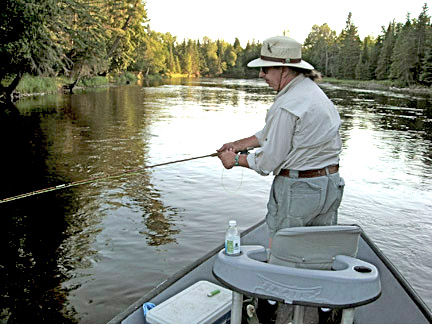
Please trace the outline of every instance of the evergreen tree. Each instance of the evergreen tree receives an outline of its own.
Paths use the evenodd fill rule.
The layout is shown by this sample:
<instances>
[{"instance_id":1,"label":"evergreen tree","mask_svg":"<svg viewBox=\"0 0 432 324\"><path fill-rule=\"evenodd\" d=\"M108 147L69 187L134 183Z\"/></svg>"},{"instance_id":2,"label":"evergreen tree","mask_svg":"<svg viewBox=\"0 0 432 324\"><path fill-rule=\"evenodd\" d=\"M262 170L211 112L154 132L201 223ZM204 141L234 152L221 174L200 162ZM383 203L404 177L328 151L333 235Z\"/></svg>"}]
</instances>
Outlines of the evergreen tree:
<instances>
[{"instance_id":1,"label":"evergreen tree","mask_svg":"<svg viewBox=\"0 0 432 324\"><path fill-rule=\"evenodd\" d=\"M420 76L422 72L422 66L426 53L427 48L428 50L427 43L428 32L431 28L431 20L427 13L428 9L427 3L425 3L422 8L422 11L419 16L415 25L416 47L416 51L417 57L415 73L415 80L419 80Z\"/></svg>"},{"instance_id":2,"label":"evergreen tree","mask_svg":"<svg viewBox=\"0 0 432 324\"><path fill-rule=\"evenodd\" d=\"M395 40L395 23L394 21L389 24L387 29L384 34L382 45L379 57L377 63L377 67L375 71L376 77L379 80L387 79L389 77L389 73L391 64L391 58L393 51Z\"/></svg>"},{"instance_id":3,"label":"evergreen tree","mask_svg":"<svg viewBox=\"0 0 432 324\"><path fill-rule=\"evenodd\" d=\"M363 49L359 58L359 61L356 67L355 73L356 77L356 79L365 80L371 80L372 78L371 59L371 52L373 45L373 40L371 36L366 36L363 42Z\"/></svg>"},{"instance_id":4,"label":"evergreen tree","mask_svg":"<svg viewBox=\"0 0 432 324\"><path fill-rule=\"evenodd\" d=\"M200 56L195 42L191 40L188 40L185 50L184 59L184 73L188 75L189 77L192 76L199 76L200 74L200 61L199 63Z\"/></svg>"},{"instance_id":5,"label":"evergreen tree","mask_svg":"<svg viewBox=\"0 0 432 324\"><path fill-rule=\"evenodd\" d=\"M361 43L360 39L358 35L357 27L353 24L352 19L352 13L350 12L347 19L345 29L341 33L338 40L340 48L339 53L338 68L338 76L347 79L354 79L356 66L359 60L361 51Z\"/></svg>"},{"instance_id":6,"label":"evergreen tree","mask_svg":"<svg viewBox=\"0 0 432 324\"><path fill-rule=\"evenodd\" d=\"M253 39L252 43L248 42L244 50L241 64L244 68L245 77L249 78L258 77L258 71L255 69L247 68L247 63L254 59L255 59L260 56L261 47L261 43L256 43Z\"/></svg>"},{"instance_id":7,"label":"evergreen tree","mask_svg":"<svg viewBox=\"0 0 432 324\"><path fill-rule=\"evenodd\" d=\"M420 82L428 86L432 86L432 27L430 26L426 29L425 46L425 53L424 57L422 61L419 79Z\"/></svg>"},{"instance_id":8,"label":"evergreen tree","mask_svg":"<svg viewBox=\"0 0 432 324\"><path fill-rule=\"evenodd\" d=\"M376 75L377 65L378 67L378 62L383 45L383 37L381 34L375 41L372 46L371 51L369 62L370 73L371 77L372 80L377 79Z\"/></svg>"},{"instance_id":9,"label":"evergreen tree","mask_svg":"<svg viewBox=\"0 0 432 324\"><path fill-rule=\"evenodd\" d=\"M226 50L225 50L223 58L223 61L226 62L228 68L234 67L236 63L237 59L237 55L235 50L233 46L229 44L227 44Z\"/></svg>"},{"instance_id":10,"label":"evergreen tree","mask_svg":"<svg viewBox=\"0 0 432 324\"><path fill-rule=\"evenodd\" d=\"M170 43L168 43L167 46L168 46L168 50L167 65L167 72L170 73L174 74L178 73L176 66L175 60L173 52L173 48L174 44Z\"/></svg>"},{"instance_id":11,"label":"evergreen tree","mask_svg":"<svg viewBox=\"0 0 432 324\"><path fill-rule=\"evenodd\" d=\"M243 51L243 47L242 49L239 39L236 37L234 42L233 47L235 54L237 55Z\"/></svg>"},{"instance_id":12,"label":"evergreen tree","mask_svg":"<svg viewBox=\"0 0 432 324\"><path fill-rule=\"evenodd\" d=\"M199 76L201 75L202 57L200 49L200 43L199 41L195 41L193 44L193 48L194 66L194 72L195 76Z\"/></svg>"},{"instance_id":13,"label":"evergreen tree","mask_svg":"<svg viewBox=\"0 0 432 324\"><path fill-rule=\"evenodd\" d=\"M219 40L218 39L216 43L217 47L217 75L220 75L227 70L227 65L225 61L223 59L225 55L226 47L226 43L223 41Z\"/></svg>"},{"instance_id":14,"label":"evergreen tree","mask_svg":"<svg viewBox=\"0 0 432 324\"><path fill-rule=\"evenodd\" d=\"M219 62L218 53L217 55L218 48L217 44L211 41L208 37L204 37L203 40L203 56L205 60L207 63L207 70L202 72L206 75L210 76L214 76L218 75L219 69Z\"/></svg>"},{"instance_id":15,"label":"evergreen tree","mask_svg":"<svg viewBox=\"0 0 432 324\"><path fill-rule=\"evenodd\" d=\"M186 59L187 48L186 43L186 39L183 39L183 41L179 46L178 44L177 50L179 57L180 64L181 68L181 73L186 73L186 65L187 65L185 61Z\"/></svg>"},{"instance_id":16,"label":"evergreen tree","mask_svg":"<svg viewBox=\"0 0 432 324\"><path fill-rule=\"evenodd\" d=\"M396 39L391 59L391 63L389 77L399 82L403 85L409 85L413 83L415 79L416 64L418 60L418 57L416 49L415 36L415 32L410 19L409 15L407 15L407 20L405 24L399 32Z\"/></svg>"}]
</instances>

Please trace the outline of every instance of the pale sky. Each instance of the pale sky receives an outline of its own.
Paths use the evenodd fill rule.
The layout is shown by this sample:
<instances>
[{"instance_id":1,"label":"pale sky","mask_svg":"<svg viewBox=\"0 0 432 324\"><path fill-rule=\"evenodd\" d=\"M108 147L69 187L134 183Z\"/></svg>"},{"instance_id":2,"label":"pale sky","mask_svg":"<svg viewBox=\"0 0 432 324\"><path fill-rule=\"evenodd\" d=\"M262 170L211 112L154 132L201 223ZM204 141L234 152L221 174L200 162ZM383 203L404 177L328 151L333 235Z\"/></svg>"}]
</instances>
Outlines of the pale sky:
<instances>
[{"instance_id":1,"label":"pale sky","mask_svg":"<svg viewBox=\"0 0 432 324\"><path fill-rule=\"evenodd\" d=\"M393 19L397 22L405 23L408 11L411 18L418 18L424 3L428 3L429 10L427 15L432 16L431 4L424 0L411 0L407 1L395 0L302 0L211 0L146 0L146 7L151 29L163 33L170 32L180 43L184 39L201 40L205 35L213 40L222 39L232 44L237 36L244 48L248 40L262 41L266 38L282 34L284 30L289 30L289 36L302 43L311 31L314 24L320 25L327 23L332 30L336 31L337 35L345 28L348 13L352 11L352 21L358 28L359 35L361 39L369 35L376 37L381 33L381 26L386 25Z\"/></svg>"}]
</instances>

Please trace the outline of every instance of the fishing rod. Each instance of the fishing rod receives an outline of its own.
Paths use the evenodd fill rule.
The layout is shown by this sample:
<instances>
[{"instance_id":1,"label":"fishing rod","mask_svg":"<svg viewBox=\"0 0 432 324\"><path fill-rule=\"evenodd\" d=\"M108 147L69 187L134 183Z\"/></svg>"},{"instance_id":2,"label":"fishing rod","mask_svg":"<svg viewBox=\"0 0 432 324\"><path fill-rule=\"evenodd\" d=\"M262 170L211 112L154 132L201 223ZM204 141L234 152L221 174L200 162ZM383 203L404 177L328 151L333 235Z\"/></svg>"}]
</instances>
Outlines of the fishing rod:
<instances>
[{"instance_id":1,"label":"fishing rod","mask_svg":"<svg viewBox=\"0 0 432 324\"><path fill-rule=\"evenodd\" d=\"M211 154L189 158L173 161L142 167L132 170L120 173L104 176L97 177L88 179L80 180L72 182L37 190L3 199L0 200L0 204L17 200L32 196L54 191L68 188L76 186L88 184L103 180L119 178L126 175L137 174L142 172L147 169L162 166L204 158L217 156L217 152Z\"/></svg>"}]
</instances>

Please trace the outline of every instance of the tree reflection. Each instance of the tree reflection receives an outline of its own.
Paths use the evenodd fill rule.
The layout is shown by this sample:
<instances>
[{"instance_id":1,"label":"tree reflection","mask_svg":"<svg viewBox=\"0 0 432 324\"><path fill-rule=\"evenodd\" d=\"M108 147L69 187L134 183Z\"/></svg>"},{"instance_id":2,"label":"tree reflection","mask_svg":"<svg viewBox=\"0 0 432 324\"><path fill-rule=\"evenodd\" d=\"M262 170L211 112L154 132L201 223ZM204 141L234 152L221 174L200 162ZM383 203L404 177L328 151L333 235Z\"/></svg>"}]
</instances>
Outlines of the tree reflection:
<instances>
[{"instance_id":1,"label":"tree reflection","mask_svg":"<svg viewBox=\"0 0 432 324\"><path fill-rule=\"evenodd\" d=\"M413 96L389 92L342 88L333 89L332 87L324 87L324 90L331 99L336 105L340 113L342 120L341 134L344 146L350 137L351 131L355 128L368 129L383 132L390 138L386 142L395 156L403 157L407 152L410 160L414 160L418 159L422 165L431 166L431 151L432 143L427 148L427 143L431 143L432 137L432 102L430 97ZM429 172L426 167L423 171L427 177Z\"/></svg>"},{"instance_id":2,"label":"tree reflection","mask_svg":"<svg viewBox=\"0 0 432 324\"><path fill-rule=\"evenodd\" d=\"M10 323L23 323L37 321L64 323L75 323L73 310L66 305L66 293L59 287L64 278L58 268L57 260L58 258L57 249L64 238L65 223L63 215L74 208L72 192L66 191L61 195L54 193L28 198L23 200L0 204L0 234L2 250L2 257L0 269L0 298L1 302L0 321ZM2 150L2 159L0 159L0 167L2 171L2 185L0 189L0 199L58 183L66 180L49 173L45 161L47 152L43 149L47 145L46 138L40 128L38 115L22 116L18 114L3 114L0 118L0 138Z\"/></svg>"},{"instance_id":3,"label":"tree reflection","mask_svg":"<svg viewBox=\"0 0 432 324\"><path fill-rule=\"evenodd\" d=\"M152 188L150 173L146 171L134 176L129 176L109 181L103 181L6 203L0 205L0 235L2 242L2 259L0 269L0 321L11 323L23 323L36 320L59 323L77 323L81 314L77 314L69 300L70 293L80 287L83 279L76 275L79 270L93 267L100 257L94 246L94 242L103 229L102 222L108 213L121 213L124 207L131 210L139 209L143 216L143 224L139 231L144 237L148 245L156 246L176 242L175 236L179 231L174 228L174 219L177 215L176 210L165 206L159 193ZM142 104L143 97L137 96L137 88L131 93L114 89L69 96L42 97L21 101L19 110L14 106L1 110L0 129L2 153L0 165L3 174L0 189L0 199L27 192L70 182L124 172L146 166L146 127L152 123L151 118L158 118L158 112L154 110L151 114L135 109Z\"/></svg>"},{"instance_id":4,"label":"tree reflection","mask_svg":"<svg viewBox=\"0 0 432 324\"><path fill-rule=\"evenodd\" d=\"M173 228L174 224L173 220L177 214L175 208L166 208L160 198L152 197L145 197L146 203L144 210L143 218L145 226L145 230L141 231L140 233L145 235L148 244L152 246L158 246L176 242L175 235L179 233L179 230Z\"/></svg>"}]
</instances>

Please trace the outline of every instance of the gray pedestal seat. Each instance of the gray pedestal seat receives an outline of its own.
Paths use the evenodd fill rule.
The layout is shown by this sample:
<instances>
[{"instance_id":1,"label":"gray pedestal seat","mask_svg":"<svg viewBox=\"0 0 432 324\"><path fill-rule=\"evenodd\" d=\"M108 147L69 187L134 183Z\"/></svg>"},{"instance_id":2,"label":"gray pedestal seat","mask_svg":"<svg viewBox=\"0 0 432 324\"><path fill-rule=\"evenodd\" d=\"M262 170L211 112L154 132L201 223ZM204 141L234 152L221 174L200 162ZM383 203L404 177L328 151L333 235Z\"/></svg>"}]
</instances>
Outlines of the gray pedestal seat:
<instances>
[{"instance_id":1,"label":"gray pedestal seat","mask_svg":"<svg viewBox=\"0 0 432 324\"><path fill-rule=\"evenodd\" d=\"M373 301L378 298L381 292L379 273L375 266L351 256L336 254L340 250L347 254L356 254L357 248L359 228L351 226L321 226L317 227L292 228L283 230L275 236L272 248L278 255L268 258L268 252L263 246L242 246L240 256L226 256L223 250L219 252L213 267L213 273L218 280L236 293L232 297L239 303L239 296L234 296L238 294L273 300L293 305L310 306L350 309L343 317L343 323L352 323L354 313L353 308ZM302 323L301 315L294 314L294 323ZM233 316L240 316L234 307L239 307L233 304ZM332 269L317 270L326 264ZM280 264L267 263L268 259L273 261ZM315 269L306 268L308 264ZM233 324L239 319L233 318ZM289 245L282 248L285 242ZM300 241L300 246L294 243ZM297 309L300 314L302 309ZM320 261L315 262L314 258Z\"/></svg>"}]
</instances>

